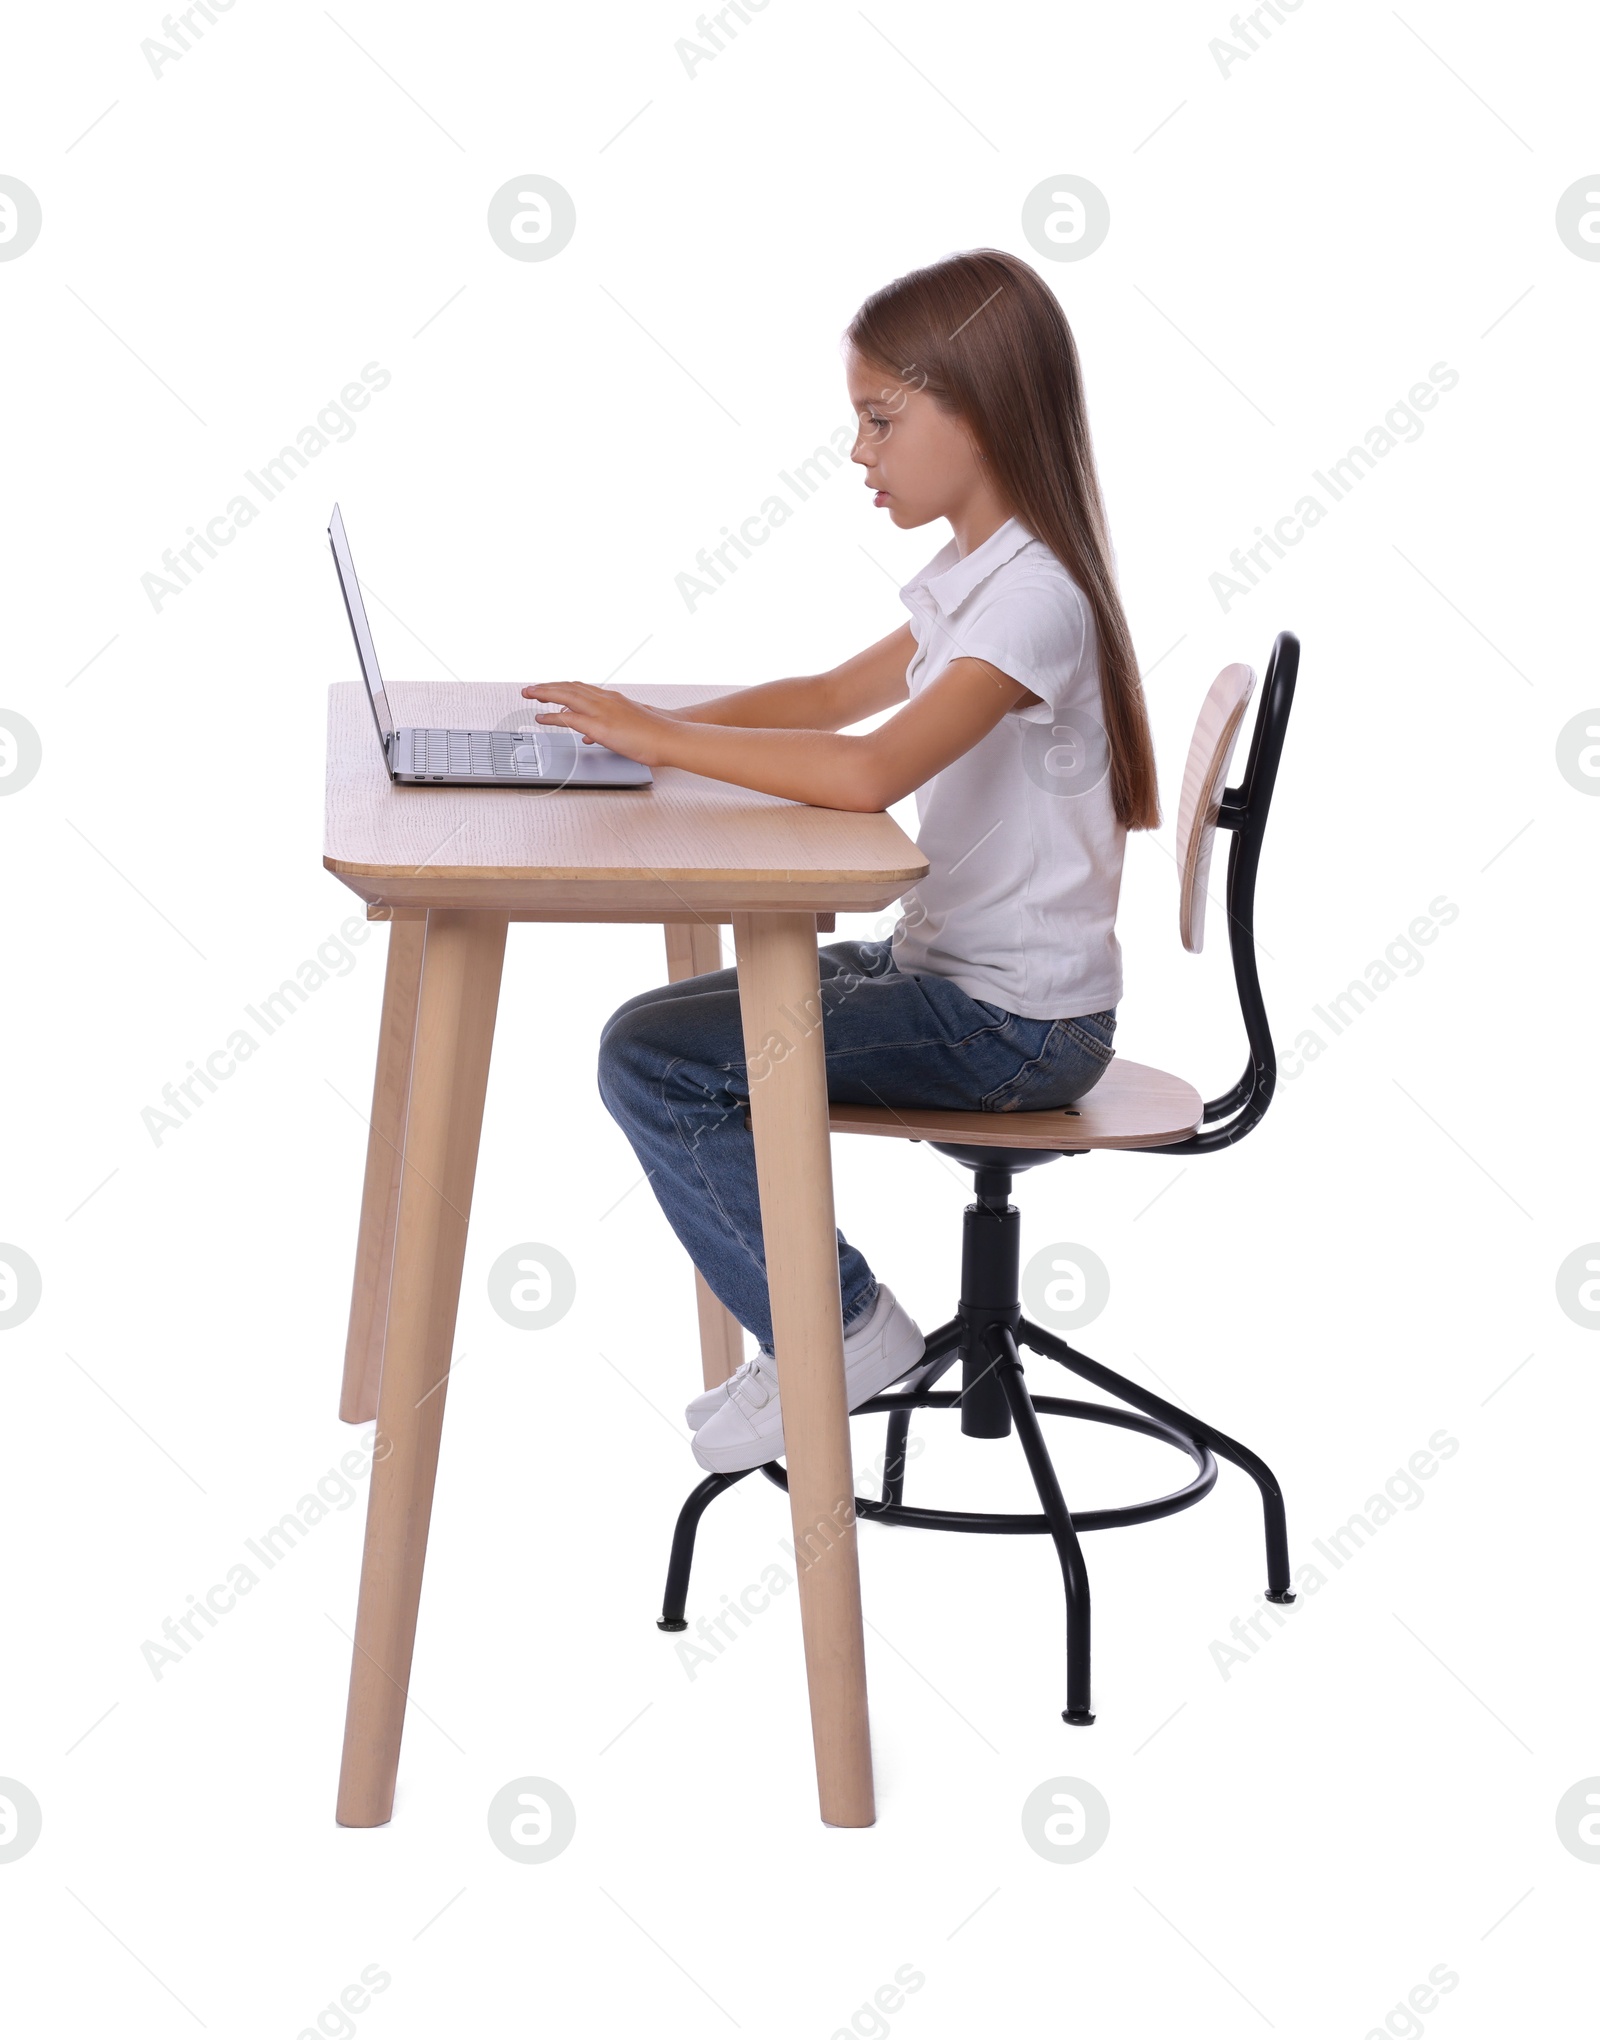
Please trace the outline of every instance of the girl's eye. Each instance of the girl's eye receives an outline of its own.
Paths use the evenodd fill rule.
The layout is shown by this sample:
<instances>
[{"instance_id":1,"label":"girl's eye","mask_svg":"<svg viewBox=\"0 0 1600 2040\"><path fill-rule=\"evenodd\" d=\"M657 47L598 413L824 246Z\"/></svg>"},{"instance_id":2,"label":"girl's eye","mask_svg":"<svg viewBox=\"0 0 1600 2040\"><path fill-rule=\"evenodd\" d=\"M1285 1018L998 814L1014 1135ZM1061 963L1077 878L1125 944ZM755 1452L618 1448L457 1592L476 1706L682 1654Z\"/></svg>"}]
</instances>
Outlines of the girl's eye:
<instances>
[{"instance_id":1,"label":"girl's eye","mask_svg":"<svg viewBox=\"0 0 1600 2040\"><path fill-rule=\"evenodd\" d=\"M875 429L885 429L890 421L874 414L869 414L867 423Z\"/></svg>"}]
</instances>

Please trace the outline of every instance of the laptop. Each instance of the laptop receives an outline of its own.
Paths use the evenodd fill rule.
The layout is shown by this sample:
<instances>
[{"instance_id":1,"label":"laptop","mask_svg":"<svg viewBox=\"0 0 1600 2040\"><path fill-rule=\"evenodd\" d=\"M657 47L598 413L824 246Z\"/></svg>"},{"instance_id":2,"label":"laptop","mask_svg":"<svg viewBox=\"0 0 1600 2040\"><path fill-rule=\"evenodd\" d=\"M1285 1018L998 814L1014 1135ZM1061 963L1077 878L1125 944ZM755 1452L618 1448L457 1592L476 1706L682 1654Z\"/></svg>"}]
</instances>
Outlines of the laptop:
<instances>
[{"instance_id":1,"label":"laptop","mask_svg":"<svg viewBox=\"0 0 1600 2040\"><path fill-rule=\"evenodd\" d=\"M596 744L585 744L575 730L533 725L540 704L527 702L528 730L396 727L387 699L364 605L338 504L331 513L328 535L384 758L392 783L405 785L516 786L540 789L644 786L653 783L651 768Z\"/></svg>"}]
</instances>

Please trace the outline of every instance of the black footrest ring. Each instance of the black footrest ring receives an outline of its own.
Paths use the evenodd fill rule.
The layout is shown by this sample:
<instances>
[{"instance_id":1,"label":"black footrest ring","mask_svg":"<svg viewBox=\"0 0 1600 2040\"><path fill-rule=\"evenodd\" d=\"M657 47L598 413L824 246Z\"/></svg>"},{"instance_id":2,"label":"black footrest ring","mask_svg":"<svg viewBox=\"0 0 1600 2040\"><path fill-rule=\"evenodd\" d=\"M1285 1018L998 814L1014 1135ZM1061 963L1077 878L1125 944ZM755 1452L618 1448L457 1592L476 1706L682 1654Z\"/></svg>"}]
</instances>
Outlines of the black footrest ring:
<instances>
[{"instance_id":1,"label":"black footrest ring","mask_svg":"<svg viewBox=\"0 0 1600 2040\"><path fill-rule=\"evenodd\" d=\"M1029 1394L1036 1412L1104 1423L1149 1436L1186 1453L1196 1465L1196 1476L1181 1489L1147 1502L1099 1510L1071 1511L1073 1527L1079 1532L1137 1524L1167 1517L1199 1502L1214 1486L1218 1475L1215 1457L1207 1446L1168 1423L1139 1412L1107 1404ZM858 1518L927 1529L994 1534L1049 1534L1049 1520L1043 1515L914 1508L856 1496ZM959 1393L931 1390L900 1395L886 1394L869 1399L850 1414L857 1416L915 1409L955 1409L961 1404ZM773 1460L758 1470L786 1492L789 1483L781 1463Z\"/></svg>"}]
</instances>

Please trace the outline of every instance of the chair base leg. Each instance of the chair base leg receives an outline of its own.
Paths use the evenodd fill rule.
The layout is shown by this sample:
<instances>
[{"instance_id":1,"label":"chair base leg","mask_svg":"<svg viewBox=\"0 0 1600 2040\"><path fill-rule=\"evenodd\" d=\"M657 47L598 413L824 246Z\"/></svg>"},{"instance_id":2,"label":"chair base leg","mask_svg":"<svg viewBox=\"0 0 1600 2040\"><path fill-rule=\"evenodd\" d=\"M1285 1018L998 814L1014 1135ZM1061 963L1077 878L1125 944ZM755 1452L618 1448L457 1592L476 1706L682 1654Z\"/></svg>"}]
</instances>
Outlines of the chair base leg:
<instances>
[{"instance_id":1,"label":"chair base leg","mask_svg":"<svg viewBox=\"0 0 1600 2040\"><path fill-rule=\"evenodd\" d=\"M685 1611L696 1537L699 1521L712 1500L755 1469L729 1474L711 1474L692 1491L679 1513L673 1539L663 1600L663 1610L656 1626L663 1631L680 1632L687 1629Z\"/></svg>"},{"instance_id":2,"label":"chair base leg","mask_svg":"<svg viewBox=\"0 0 1600 2040\"><path fill-rule=\"evenodd\" d=\"M1267 1600L1284 1606L1296 1598L1291 1588L1286 1519L1281 1487L1268 1465L1248 1448L1121 1375L1075 1351L1067 1343L1024 1319L1019 1329L1019 1342L1043 1357L1047 1357L1113 1395L1206 1445L1215 1455L1241 1467L1255 1481L1262 1501L1268 1577Z\"/></svg>"},{"instance_id":3,"label":"chair base leg","mask_svg":"<svg viewBox=\"0 0 1600 2040\"><path fill-rule=\"evenodd\" d=\"M959 1358L963 1328L959 1319L949 1321L927 1336L922 1359L902 1384L903 1389L929 1390ZM881 1498L884 1506L897 1507L903 1504L907 1451L912 1410L904 1408L891 1411L887 1428Z\"/></svg>"},{"instance_id":4,"label":"chair base leg","mask_svg":"<svg viewBox=\"0 0 1600 2040\"><path fill-rule=\"evenodd\" d=\"M1004 1326L996 1326L991 1336L999 1382L1021 1443L1060 1561L1066 1598L1068 1705L1061 1718L1071 1725L1091 1725L1095 1717L1090 1708L1090 1588L1079 1540L1025 1383L1022 1363L1015 1340Z\"/></svg>"}]
</instances>

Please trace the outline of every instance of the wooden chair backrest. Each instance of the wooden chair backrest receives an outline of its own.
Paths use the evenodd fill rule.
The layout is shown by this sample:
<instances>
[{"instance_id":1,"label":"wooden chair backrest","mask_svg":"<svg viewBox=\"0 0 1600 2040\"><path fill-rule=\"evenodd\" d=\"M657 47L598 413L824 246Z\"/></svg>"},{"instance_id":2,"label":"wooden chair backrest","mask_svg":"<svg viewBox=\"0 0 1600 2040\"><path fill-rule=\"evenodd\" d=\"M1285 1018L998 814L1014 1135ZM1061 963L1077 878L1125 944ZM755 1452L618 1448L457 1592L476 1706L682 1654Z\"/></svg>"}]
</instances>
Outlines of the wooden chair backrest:
<instances>
[{"instance_id":1,"label":"wooden chair backrest","mask_svg":"<svg viewBox=\"0 0 1600 2040\"><path fill-rule=\"evenodd\" d=\"M1213 683L1200 710L1187 760L1180 799L1176 852L1180 884L1180 933L1185 949L1197 953L1202 949L1208 876L1219 808L1235 746L1256 681L1254 669L1243 663L1226 666Z\"/></svg>"}]
</instances>

